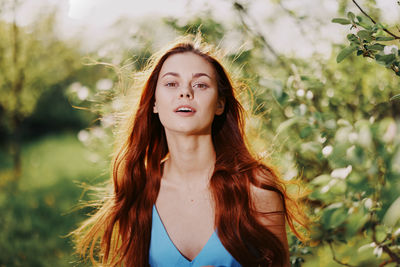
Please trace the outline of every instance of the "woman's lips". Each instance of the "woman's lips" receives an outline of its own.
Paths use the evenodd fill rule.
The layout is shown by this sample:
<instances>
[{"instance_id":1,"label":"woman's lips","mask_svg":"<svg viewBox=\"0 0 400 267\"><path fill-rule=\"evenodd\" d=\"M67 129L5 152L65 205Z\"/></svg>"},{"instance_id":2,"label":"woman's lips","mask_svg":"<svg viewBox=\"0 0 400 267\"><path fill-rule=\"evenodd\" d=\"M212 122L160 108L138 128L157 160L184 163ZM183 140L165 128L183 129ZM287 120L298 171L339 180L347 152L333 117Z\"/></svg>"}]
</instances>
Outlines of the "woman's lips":
<instances>
[{"instance_id":1,"label":"woman's lips","mask_svg":"<svg viewBox=\"0 0 400 267\"><path fill-rule=\"evenodd\" d=\"M196 112L196 111L192 106L186 105L180 105L182 106L178 106L175 110L175 112L181 112L185 113L192 112Z\"/></svg>"},{"instance_id":2,"label":"woman's lips","mask_svg":"<svg viewBox=\"0 0 400 267\"><path fill-rule=\"evenodd\" d=\"M192 106L188 105L181 105L176 108L174 112L180 115L181 116L187 117L188 116L192 116L196 111Z\"/></svg>"}]
</instances>

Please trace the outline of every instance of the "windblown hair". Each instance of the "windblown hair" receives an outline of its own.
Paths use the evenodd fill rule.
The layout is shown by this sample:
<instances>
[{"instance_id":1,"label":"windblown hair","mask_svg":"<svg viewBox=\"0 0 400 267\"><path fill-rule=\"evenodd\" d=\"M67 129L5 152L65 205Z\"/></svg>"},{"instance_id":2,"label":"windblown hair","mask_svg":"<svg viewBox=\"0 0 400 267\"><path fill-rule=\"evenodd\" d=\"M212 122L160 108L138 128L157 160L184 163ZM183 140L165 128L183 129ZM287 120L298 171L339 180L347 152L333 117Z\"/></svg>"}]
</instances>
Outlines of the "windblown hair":
<instances>
[{"instance_id":1,"label":"windblown hair","mask_svg":"<svg viewBox=\"0 0 400 267\"><path fill-rule=\"evenodd\" d=\"M104 201L100 209L86 221L73 233L76 237L77 251L84 255L88 252L94 264L96 259L106 266L148 266L152 221L152 207L158 196L162 174L162 161L168 154L168 150L165 132L157 114L153 113L156 85L162 65L169 56L180 53L193 53L202 57L214 67L218 86L218 96L225 99L225 108L223 114L215 117L212 126L212 139L216 154L214 171L210 180L210 187L215 207L215 228L222 243L232 256L244 266L284 266L288 254L279 239L256 219L259 213L255 210L250 191L251 185L278 193L282 199L286 221L294 233L300 236L294 224L296 222L304 226L304 218L296 203L286 192L285 187L272 167L261 162L251 155L244 138L244 110L236 98L230 77L209 48L196 39L182 39L152 61L151 72L144 86L138 107L131 124L127 129L125 140L114 156L112 164L112 174L113 192Z\"/></svg>"}]
</instances>

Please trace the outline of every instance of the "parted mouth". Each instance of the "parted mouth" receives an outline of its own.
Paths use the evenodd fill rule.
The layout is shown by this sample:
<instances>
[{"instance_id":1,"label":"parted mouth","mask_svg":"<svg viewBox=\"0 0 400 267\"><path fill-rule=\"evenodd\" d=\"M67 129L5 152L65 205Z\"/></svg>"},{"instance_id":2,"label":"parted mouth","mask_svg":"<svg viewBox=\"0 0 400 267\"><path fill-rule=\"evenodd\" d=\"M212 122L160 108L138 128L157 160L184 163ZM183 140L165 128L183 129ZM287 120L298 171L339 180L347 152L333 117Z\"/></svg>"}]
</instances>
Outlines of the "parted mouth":
<instances>
[{"instance_id":1,"label":"parted mouth","mask_svg":"<svg viewBox=\"0 0 400 267\"><path fill-rule=\"evenodd\" d=\"M192 107L188 105L182 105L175 109L175 112L184 112L182 113L196 112L196 110Z\"/></svg>"}]
</instances>

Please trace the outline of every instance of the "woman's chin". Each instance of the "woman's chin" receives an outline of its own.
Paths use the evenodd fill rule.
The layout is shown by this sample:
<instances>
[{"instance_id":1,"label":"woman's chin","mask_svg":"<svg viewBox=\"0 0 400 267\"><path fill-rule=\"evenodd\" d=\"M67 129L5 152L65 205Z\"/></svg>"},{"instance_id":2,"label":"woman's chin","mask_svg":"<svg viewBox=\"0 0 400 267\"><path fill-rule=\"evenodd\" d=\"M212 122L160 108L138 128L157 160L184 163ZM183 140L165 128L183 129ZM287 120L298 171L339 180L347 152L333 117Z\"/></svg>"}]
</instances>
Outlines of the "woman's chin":
<instances>
[{"instance_id":1,"label":"woman's chin","mask_svg":"<svg viewBox=\"0 0 400 267\"><path fill-rule=\"evenodd\" d=\"M166 133L168 132L172 134L184 135L191 136L200 135L204 135L211 134L211 127L206 128L202 127L196 127L189 125L179 125L181 126L177 127L166 129Z\"/></svg>"}]
</instances>

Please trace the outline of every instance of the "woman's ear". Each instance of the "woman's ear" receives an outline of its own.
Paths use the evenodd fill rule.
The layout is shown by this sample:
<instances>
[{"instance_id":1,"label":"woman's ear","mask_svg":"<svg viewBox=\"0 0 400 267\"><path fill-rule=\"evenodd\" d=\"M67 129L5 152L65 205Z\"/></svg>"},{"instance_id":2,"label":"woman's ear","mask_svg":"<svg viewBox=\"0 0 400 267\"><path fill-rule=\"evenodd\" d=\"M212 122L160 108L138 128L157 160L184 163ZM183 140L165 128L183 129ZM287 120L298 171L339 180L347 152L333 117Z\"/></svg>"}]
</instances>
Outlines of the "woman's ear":
<instances>
[{"instance_id":1,"label":"woman's ear","mask_svg":"<svg viewBox=\"0 0 400 267\"><path fill-rule=\"evenodd\" d=\"M156 102L154 102L153 111L153 113L158 113L157 106L156 107Z\"/></svg>"},{"instance_id":2,"label":"woman's ear","mask_svg":"<svg viewBox=\"0 0 400 267\"><path fill-rule=\"evenodd\" d=\"M218 115L219 115L223 114L225 106L225 98L219 98L217 102L217 106L215 114Z\"/></svg>"}]
</instances>

